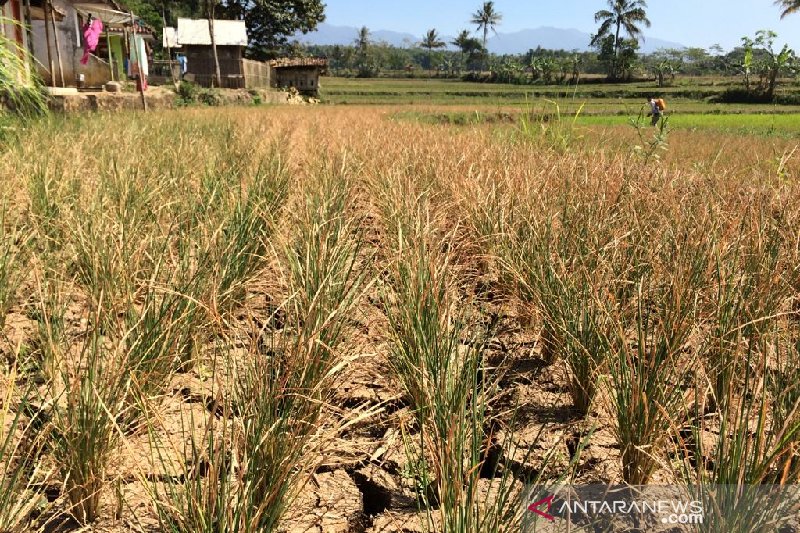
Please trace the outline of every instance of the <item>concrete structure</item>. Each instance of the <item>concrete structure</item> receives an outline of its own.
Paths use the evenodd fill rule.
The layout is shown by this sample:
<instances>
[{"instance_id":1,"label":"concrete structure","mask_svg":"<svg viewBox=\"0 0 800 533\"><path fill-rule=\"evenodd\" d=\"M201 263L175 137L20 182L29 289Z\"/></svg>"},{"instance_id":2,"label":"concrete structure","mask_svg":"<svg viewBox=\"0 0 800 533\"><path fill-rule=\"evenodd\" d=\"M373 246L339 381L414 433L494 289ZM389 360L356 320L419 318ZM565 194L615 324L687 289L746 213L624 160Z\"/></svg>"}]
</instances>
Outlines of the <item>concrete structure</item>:
<instances>
[{"instance_id":1,"label":"concrete structure","mask_svg":"<svg viewBox=\"0 0 800 533\"><path fill-rule=\"evenodd\" d=\"M301 93L314 96L318 94L319 86L319 78L327 69L327 60L322 58L296 58L292 59L278 59L270 62L270 66L272 70L272 86L278 88L295 88Z\"/></svg>"}]
</instances>

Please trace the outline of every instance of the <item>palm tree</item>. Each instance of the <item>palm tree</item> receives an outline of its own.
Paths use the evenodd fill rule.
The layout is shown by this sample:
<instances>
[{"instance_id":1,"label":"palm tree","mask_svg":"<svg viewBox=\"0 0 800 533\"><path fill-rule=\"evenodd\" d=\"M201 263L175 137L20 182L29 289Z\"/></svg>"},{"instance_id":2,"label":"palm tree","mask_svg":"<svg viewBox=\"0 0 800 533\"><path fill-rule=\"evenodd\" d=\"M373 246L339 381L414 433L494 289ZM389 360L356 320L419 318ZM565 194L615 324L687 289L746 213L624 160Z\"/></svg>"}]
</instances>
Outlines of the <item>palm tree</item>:
<instances>
[{"instance_id":1,"label":"palm tree","mask_svg":"<svg viewBox=\"0 0 800 533\"><path fill-rule=\"evenodd\" d=\"M780 6L783 10L781 17L782 19L788 15L798 12L800 12L800 0L776 0L774 4Z\"/></svg>"},{"instance_id":2,"label":"palm tree","mask_svg":"<svg viewBox=\"0 0 800 533\"><path fill-rule=\"evenodd\" d=\"M371 32L366 26L362 26L358 32L355 42L359 75L366 78L370 70L370 66L368 64L368 57L369 47L371 43Z\"/></svg>"},{"instance_id":3,"label":"palm tree","mask_svg":"<svg viewBox=\"0 0 800 533\"><path fill-rule=\"evenodd\" d=\"M477 25L479 31L483 30L483 46L486 48L488 32L490 29L494 31L496 26L502 21L502 14L501 14L495 10L493 1L487 1L483 3L483 5L472 17L471 22Z\"/></svg>"},{"instance_id":4,"label":"palm tree","mask_svg":"<svg viewBox=\"0 0 800 533\"><path fill-rule=\"evenodd\" d=\"M371 41L371 32L365 25L359 29L355 42L356 47L359 53L363 57L365 57L369 46Z\"/></svg>"},{"instance_id":5,"label":"palm tree","mask_svg":"<svg viewBox=\"0 0 800 533\"><path fill-rule=\"evenodd\" d=\"M460 52L459 70L464 63L464 59L468 51L469 42L471 38L468 30L462 30L454 40L450 43L458 48Z\"/></svg>"},{"instance_id":6,"label":"palm tree","mask_svg":"<svg viewBox=\"0 0 800 533\"><path fill-rule=\"evenodd\" d=\"M614 39L614 56L613 77L617 77L617 66L621 44L620 33L623 28L631 39L638 39L642 33L640 24L648 28L652 25L645 12L647 5L646 0L608 0L609 10L601 10L595 13L595 22L601 22L597 34L592 37L591 45L595 45L611 33L612 28L615 28Z\"/></svg>"},{"instance_id":7,"label":"palm tree","mask_svg":"<svg viewBox=\"0 0 800 533\"><path fill-rule=\"evenodd\" d=\"M436 29L429 29L422 41L418 44L423 48L427 49L428 51L429 69L432 70L433 61L432 56L433 50L445 47L446 43L440 39Z\"/></svg>"}]
</instances>

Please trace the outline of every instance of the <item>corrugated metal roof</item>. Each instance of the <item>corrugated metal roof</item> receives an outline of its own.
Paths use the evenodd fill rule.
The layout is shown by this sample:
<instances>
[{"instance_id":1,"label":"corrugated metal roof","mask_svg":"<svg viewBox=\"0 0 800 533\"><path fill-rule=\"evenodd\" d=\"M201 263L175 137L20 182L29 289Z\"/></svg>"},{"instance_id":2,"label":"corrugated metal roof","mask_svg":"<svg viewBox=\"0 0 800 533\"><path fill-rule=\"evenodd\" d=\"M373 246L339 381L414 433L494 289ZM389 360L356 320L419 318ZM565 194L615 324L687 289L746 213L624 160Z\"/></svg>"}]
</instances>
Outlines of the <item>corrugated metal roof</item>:
<instances>
[{"instance_id":1,"label":"corrugated metal roof","mask_svg":"<svg viewBox=\"0 0 800 533\"><path fill-rule=\"evenodd\" d=\"M211 45L208 19L191 19L179 18L177 28L177 44L182 45ZM238 20L217 20L213 21L216 46L247 46L247 35L245 22Z\"/></svg>"},{"instance_id":2,"label":"corrugated metal roof","mask_svg":"<svg viewBox=\"0 0 800 533\"><path fill-rule=\"evenodd\" d=\"M176 28L166 26L163 28L162 43L163 48L179 48L180 46L177 39L178 34Z\"/></svg>"}]
</instances>

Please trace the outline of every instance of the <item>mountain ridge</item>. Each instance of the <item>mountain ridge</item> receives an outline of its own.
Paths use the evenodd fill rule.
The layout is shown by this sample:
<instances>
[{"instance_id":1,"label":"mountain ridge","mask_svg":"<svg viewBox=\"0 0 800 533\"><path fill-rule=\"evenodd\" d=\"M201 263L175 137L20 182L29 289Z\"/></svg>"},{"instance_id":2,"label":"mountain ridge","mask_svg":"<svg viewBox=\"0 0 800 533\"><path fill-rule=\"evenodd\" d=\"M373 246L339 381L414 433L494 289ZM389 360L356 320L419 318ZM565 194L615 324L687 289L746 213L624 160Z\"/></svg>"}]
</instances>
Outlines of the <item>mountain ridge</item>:
<instances>
[{"instance_id":1,"label":"mountain ridge","mask_svg":"<svg viewBox=\"0 0 800 533\"><path fill-rule=\"evenodd\" d=\"M536 28L530 28L512 32L498 32L490 36L487 42L487 47L494 54L522 54L539 46L546 49L555 49L585 51L590 50L591 34L572 28L560 28L548 26L543 26ZM321 23L315 31L304 34L296 34L294 38L305 44L326 45L350 45L355 41L359 28ZM400 47L409 47L414 46L421 41L422 37L406 32L379 29L370 31L372 40L376 42L383 42ZM650 53L663 48L687 48L679 43L650 36L640 41L641 52ZM450 43L454 37L445 35L440 38L447 43L450 50L454 48Z\"/></svg>"}]
</instances>

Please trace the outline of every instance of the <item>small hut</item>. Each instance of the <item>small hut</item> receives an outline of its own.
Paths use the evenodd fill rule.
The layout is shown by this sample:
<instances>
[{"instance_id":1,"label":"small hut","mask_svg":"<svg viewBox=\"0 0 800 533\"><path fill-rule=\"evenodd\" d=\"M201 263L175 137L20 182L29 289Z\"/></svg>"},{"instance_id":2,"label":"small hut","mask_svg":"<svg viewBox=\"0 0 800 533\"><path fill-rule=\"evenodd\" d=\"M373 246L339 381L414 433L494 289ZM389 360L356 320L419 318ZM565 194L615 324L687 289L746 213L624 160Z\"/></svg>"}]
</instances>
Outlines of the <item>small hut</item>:
<instances>
[{"instance_id":1,"label":"small hut","mask_svg":"<svg viewBox=\"0 0 800 533\"><path fill-rule=\"evenodd\" d=\"M186 57L186 78L194 81L202 86L212 87L216 71L208 20L179 18L176 31L177 37L175 44L180 46ZM248 43L245 22L238 20L213 20L213 26L221 77L220 84L226 88L239 88L245 86L243 60L244 50Z\"/></svg>"},{"instance_id":2,"label":"small hut","mask_svg":"<svg viewBox=\"0 0 800 533\"><path fill-rule=\"evenodd\" d=\"M318 95L319 85L319 78L327 69L327 59L323 58L283 58L270 61L270 65L272 72L272 86L278 88L295 88L301 93L314 96Z\"/></svg>"}]
</instances>

